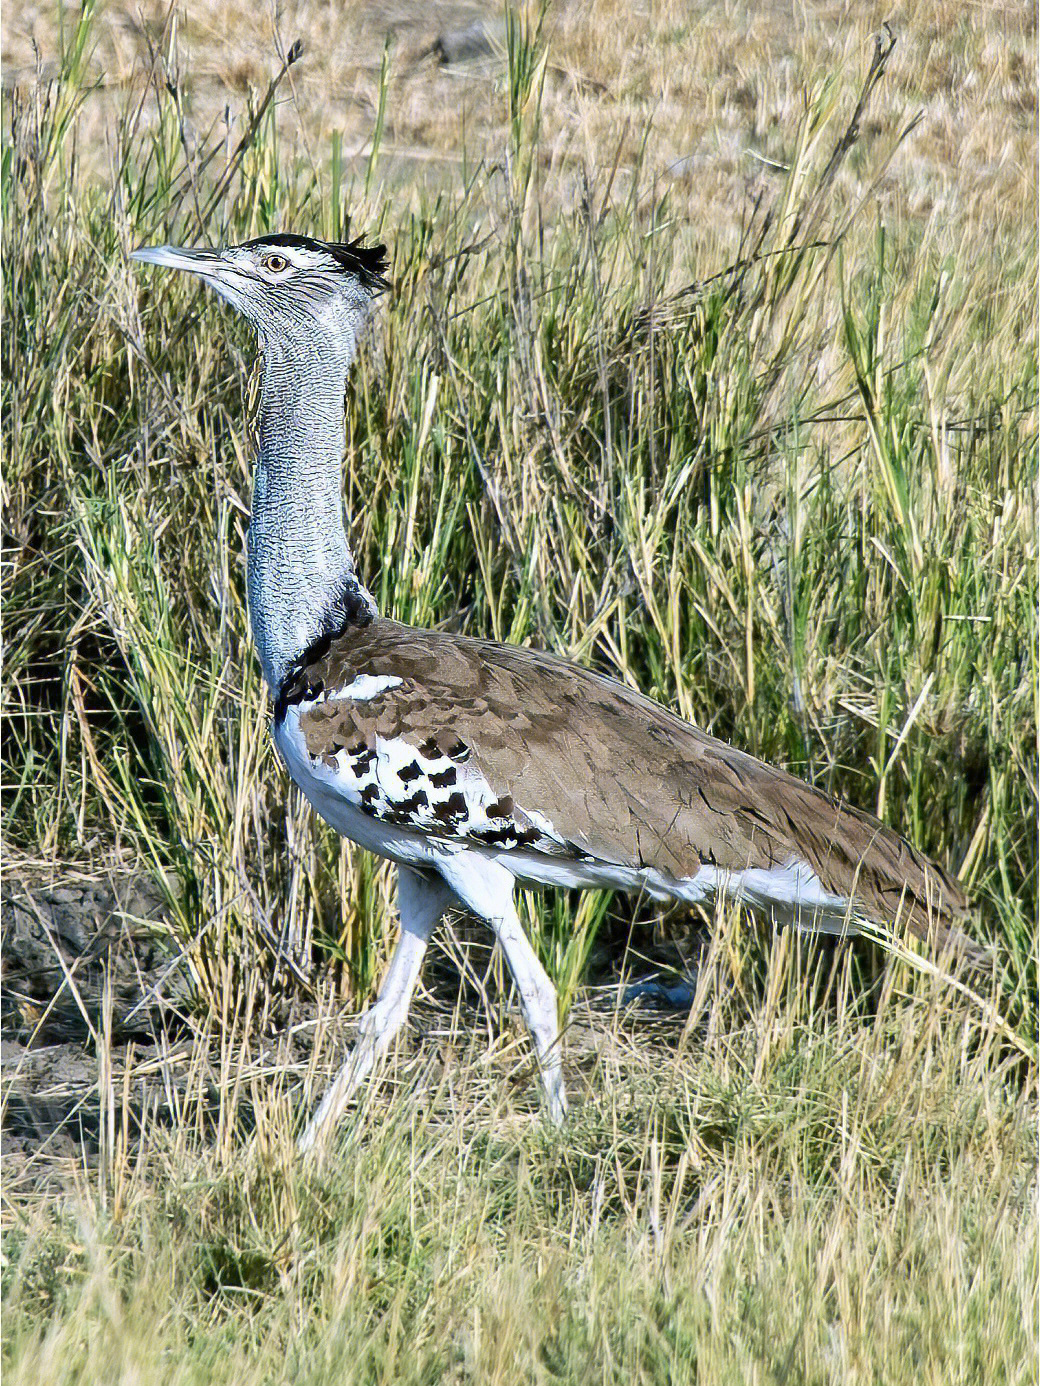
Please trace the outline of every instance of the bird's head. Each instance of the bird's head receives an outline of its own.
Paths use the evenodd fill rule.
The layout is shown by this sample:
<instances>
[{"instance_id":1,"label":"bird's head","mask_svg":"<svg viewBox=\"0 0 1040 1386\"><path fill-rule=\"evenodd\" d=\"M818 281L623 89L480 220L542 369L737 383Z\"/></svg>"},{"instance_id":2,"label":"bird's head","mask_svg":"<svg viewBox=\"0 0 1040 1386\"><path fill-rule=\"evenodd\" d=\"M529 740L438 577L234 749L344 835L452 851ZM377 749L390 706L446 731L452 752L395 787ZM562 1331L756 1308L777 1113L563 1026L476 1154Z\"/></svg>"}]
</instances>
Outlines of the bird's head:
<instances>
[{"instance_id":1,"label":"bird's head","mask_svg":"<svg viewBox=\"0 0 1040 1386\"><path fill-rule=\"evenodd\" d=\"M284 233L265 236L219 250L164 246L139 248L131 253L133 259L197 275L252 322L265 349L283 343L291 350L315 346L320 349L343 348L352 357L359 327L368 314L372 300L386 289L386 248L382 245L364 245L360 238L351 242L329 243L308 237Z\"/></svg>"}]
</instances>

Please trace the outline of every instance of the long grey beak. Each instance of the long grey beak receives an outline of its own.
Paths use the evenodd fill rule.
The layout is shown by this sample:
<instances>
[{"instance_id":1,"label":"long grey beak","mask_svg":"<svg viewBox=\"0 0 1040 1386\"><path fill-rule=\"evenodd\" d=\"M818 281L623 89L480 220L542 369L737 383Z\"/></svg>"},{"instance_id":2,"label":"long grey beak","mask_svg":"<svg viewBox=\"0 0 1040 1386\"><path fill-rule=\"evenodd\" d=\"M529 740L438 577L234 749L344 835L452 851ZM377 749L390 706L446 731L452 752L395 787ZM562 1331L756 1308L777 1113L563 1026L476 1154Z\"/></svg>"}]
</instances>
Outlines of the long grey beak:
<instances>
[{"instance_id":1,"label":"long grey beak","mask_svg":"<svg viewBox=\"0 0 1040 1386\"><path fill-rule=\"evenodd\" d=\"M139 248L131 252L130 258L147 263L204 276L211 275L223 265L222 255L217 251L208 249L165 246Z\"/></svg>"}]
</instances>

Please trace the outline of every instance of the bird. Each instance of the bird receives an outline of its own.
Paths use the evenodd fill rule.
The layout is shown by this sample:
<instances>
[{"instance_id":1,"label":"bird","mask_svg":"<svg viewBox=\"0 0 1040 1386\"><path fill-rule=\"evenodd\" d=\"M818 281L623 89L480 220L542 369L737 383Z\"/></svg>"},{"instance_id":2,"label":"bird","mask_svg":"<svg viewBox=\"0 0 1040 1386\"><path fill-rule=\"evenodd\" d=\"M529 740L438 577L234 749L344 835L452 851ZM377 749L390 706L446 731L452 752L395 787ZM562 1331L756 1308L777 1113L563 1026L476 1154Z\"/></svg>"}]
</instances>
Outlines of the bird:
<instances>
[{"instance_id":1,"label":"bird","mask_svg":"<svg viewBox=\"0 0 1040 1386\"><path fill-rule=\"evenodd\" d=\"M880 820L716 738L634 689L557 655L442 630L411 627L382 614L359 573L348 539L342 490L346 380L377 300L389 290L387 247L357 238L339 243L281 231L218 249L156 246L133 250L135 260L196 276L249 320L256 332L260 377L251 513L247 539L247 597L252 638L273 703L273 740L290 776L313 807L340 835L396 865L400 932L375 1002L360 1015L356 1042L297 1142L305 1154L323 1145L404 1024L430 936L446 911L461 908L489 925L511 971L536 1055L546 1114L558 1124L567 1110L557 995L517 916L516 888L554 886L607 889L703 907L722 897L801 931L849 935L869 924L897 924L978 964L983 952L960 927L970 910L960 883Z\"/></svg>"}]
</instances>

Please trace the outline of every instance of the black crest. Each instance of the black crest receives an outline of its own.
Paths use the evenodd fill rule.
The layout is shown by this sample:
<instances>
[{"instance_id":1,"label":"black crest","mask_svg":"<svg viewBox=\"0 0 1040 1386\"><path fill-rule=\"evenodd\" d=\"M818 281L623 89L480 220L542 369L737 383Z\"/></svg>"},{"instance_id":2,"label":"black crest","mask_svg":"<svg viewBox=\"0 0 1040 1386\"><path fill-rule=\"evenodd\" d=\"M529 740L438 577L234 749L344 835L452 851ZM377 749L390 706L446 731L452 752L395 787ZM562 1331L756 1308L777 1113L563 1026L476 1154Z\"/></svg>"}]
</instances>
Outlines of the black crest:
<instances>
[{"instance_id":1,"label":"black crest","mask_svg":"<svg viewBox=\"0 0 1040 1386\"><path fill-rule=\"evenodd\" d=\"M256 238L244 244L249 247L269 246L276 247L294 247L317 251L323 251L333 257L344 271L356 275L363 287L373 292L381 292L389 286L385 275L388 266L387 248L384 244L365 245L362 236L347 242L325 242L311 237L289 233L276 233Z\"/></svg>"}]
</instances>

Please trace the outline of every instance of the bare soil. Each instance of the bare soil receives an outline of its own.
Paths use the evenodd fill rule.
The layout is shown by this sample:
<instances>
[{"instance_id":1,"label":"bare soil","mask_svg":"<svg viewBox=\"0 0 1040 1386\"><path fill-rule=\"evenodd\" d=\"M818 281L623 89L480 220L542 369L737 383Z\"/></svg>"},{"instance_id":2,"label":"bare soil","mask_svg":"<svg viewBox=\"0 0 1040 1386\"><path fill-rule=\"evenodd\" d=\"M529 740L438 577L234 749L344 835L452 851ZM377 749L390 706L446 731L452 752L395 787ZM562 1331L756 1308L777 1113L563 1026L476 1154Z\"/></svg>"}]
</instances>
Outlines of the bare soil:
<instances>
[{"instance_id":1,"label":"bare soil","mask_svg":"<svg viewBox=\"0 0 1040 1386\"><path fill-rule=\"evenodd\" d=\"M99 1129L99 1041L103 1035L116 1052L134 1046L139 1059L154 1051L160 1035L170 1038L183 1026L184 981L170 970L170 955L162 940L162 899L154 884L142 876L110 874L100 879L69 878L42 885L9 874L0 899L3 987L0 996L0 1058L3 1068L2 1146L7 1190L56 1172L96 1155Z\"/></svg>"},{"instance_id":2,"label":"bare soil","mask_svg":"<svg viewBox=\"0 0 1040 1386\"><path fill-rule=\"evenodd\" d=\"M6 1194L61 1194L92 1168L105 1139L120 1131L131 1146L146 1120L173 1123L201 1047L216 1076L220 1061L219 1035L205 1031L205 1019L192 1004L190 983L164 925L162 893L147 876L113 871L96 880L74 875L50 884L10 874L0 895L0 945L3 985L0 1001L0 1062L3 1077L0 1140ZM692 946L687 939L651 938L646 930L637 953L626 955L623 939L602 942L590 963L591 982L572 1011L566 1044L573 1077L595 1063L604 1046L615 1042L618 1002L634 1002L633 1027L643 1044L672 1047L684 1024L689 988L674 986L677 974L689 975ZM461 1039L484 1031L490 1044L518 1022L485 929L464 920L443 931L430 958L409 1026L413 1048L440 1050L443 1063L451 1063ZM338 1008L328 985L321 1001L297 995L254 1025L256 1047L233 1058L244 1070L273 1061L302 1077L308 1066L318 1024L332 1025L332 1050L344 1053L356 1013L353 1006ZM533 1073L521 1072L520 1081L533 1083ZM632 974L644 975L631 992Z\"/></svg>"}]
</instances>

